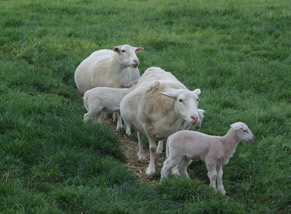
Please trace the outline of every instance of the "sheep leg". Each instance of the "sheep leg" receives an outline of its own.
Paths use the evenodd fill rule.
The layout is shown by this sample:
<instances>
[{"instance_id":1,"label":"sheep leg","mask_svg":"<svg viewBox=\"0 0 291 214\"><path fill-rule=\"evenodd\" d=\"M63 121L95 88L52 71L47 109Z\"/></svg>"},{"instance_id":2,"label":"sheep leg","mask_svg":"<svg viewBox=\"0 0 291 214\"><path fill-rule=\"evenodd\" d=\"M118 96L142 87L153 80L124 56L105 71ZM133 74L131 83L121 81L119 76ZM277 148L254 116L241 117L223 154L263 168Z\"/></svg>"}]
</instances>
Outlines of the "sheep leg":
<instances>
[{"instance_id":1,"label":"sheep leg","mask_svg":"<svg viewBox=\"0 0 291 214\"><path fill-rule=\"evenodd\" d=\"M146 161L146 159L143 147L142 138L141 134L138 132L137 131L138 143L138 150L139 148L137 155L140 162L142 162Z\"/></svg>"},{"instance_id":2,"label":"sheep leg","mask_svg":"<svg viewBox=\"0 0 291 214\"><path fill-rule=\"evenodd\" d=\"M178 165L177 165L173 167L171 171L171 174L176 176L180 176L180 174L179 170Z\"/></svg>"},{"instance_id":3,"label":"sheep leg","mask_svg":"<svg viewBox=\"0 0 291 214\"><path fill-rule=\"evenodd\" d=\"M161 140L158 142L157 151L156 149L157 154L161 154L163 151L163 140Z\"/></svg>"},{"instance_id":4,"label":"sheep leg","mask_svg":"<svg viewBox=\"0 0 291 214\"><path fill-rule=\"evenodd\" d=\"M216 184L217 176L216 165L210 164L206 164L207 166L208 171L208 175L210 182L210 186L216 189Z\"/></svg>"},{"instance_id":5,"label":"sheep leg","mask_svg":"<svg viewBox=\"0 0 291 214\"><path fill-rule=\"evenodd\" d=\"M84 115L83 121L86 122L89 120L96 121L94 122L98 121L96 122L101 122L103 121L99 121L99 117L100 113L99 112L95 113L97 112L89 112L85 114Z\"/></svg>"},{"instance_id":6,"label":"sheep leg","mask_svg":"<svg viewBox=\"0 0 291 214\"><path fill-rule=\"evenodd\" d=\"M161 170L161 179L160 181L164 180L163 179L168 177L172 168L176 165L177 165L177 162L176 161L178 160L169 158L166 161L165 159L163 166Z\"/></svg>"},{"instance_id":7,"label":"sheep leg","mask_svg":"<svg viewBox=\"0 0 291 214\"><path fill-rule=\"evenodd\" d=\"M149 165L146 170L146 175L149 176L153 175L155 172L155 156L156 148L156 144L155 140L148 136L147 135L149 143L150 157L150 161Z\"/></svg>"},{"instance_id":8,"label":"sheep leg","mask_svg":"<svg viewBox=\"0 0 291 214\"><path fill-rule=\"evenodd\" d=\"M223 179L223 174L222 165L219 165L216 167L217 171L217 187L219 192L223 195L227 194L226 193L224 187L222 177Z\"/></svg>"},{"instance_id":9,"label":"sheep leg","mask_svg":"<svg viewBox=\"0 0 291 214\"><path fill-rule=\"evenodd\" d=\"M101 113L102 115L103 106L101 106L99 102L94 102L96 103L91 103L88 107L88 112L86 116L84 114L84 121L89 119L95 122L102 123L102 118Z\"/></svg>"},{"instance_id":10,"label":"sheep leg","mask_svg":"<svg viewBox=\"0 0 291 214\"><path fill-rule=\"evenodd\" d=\"M129 124L127 124L124 120L124 122L126 129L126 134L127 136L131 136L131 128Z\"/></svg>"},{"instance_id":11,"label":"sheep leg","mask_svg":"<svg viewBox=\"0 0 291 214\"><path fill-rule=\"evenodd\" d=\"M187 158L184 158L181 162L178 167L178 172L180 176L183 176L189 178L189 176L187 172L187 169L190 164L191 164L192 160Z\"/></svg>"},{"instance_id":12,"label":"sheep leg","mask_svg":"<svg viewBox=\"0 0 291 214\"><path fill-rule=\"evenodd\" d=\"M104 117L104 112L97 112L99 113L95 113L94 118L95 116L95 122L99 123L103 123L103 117L104 119L103 115Z\"/></svg>"},{"instance_id":13,"label":"sheep leg","mask_svg":"<svg viewBox=\"0 0 291 214\"><path fill-rule=\"evenodd\" d=\"M84 114L83 121L86 122L91 119L91 115L89 113L85 113L87 114Z\"/></svg>"},{"instance_id":14,"label":"sheep leg","mask_svg":"<svg viewBox=\"0 0 291 214\"><path fill-rule=\"evenodd\" d=\"M115 112L113 112L112 117L113 122L116 122L117 120L117 113Z\"/></svg>"},{"instance_id":15,"label":"sheep leg","mask_svg":"<svg viewBox=\"0 0 291 214\"><path fill-rule=\"evenodd\" d=\"M123 127L122 119L120 113L116 112L117 116L117 124L116 131L120 131Z\"/></svg>"}]
</instances>

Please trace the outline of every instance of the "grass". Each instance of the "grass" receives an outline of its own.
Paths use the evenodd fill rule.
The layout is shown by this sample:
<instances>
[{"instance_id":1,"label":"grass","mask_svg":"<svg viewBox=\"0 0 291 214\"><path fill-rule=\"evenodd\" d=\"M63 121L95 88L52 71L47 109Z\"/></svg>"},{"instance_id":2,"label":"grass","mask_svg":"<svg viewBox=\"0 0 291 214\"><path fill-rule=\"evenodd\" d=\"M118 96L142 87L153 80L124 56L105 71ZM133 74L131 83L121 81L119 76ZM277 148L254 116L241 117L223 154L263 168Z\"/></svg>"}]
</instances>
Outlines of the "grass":
<instances>
[{"instance_id":1,"label":"grass","mask_svg":"<svg viewBox=\"0 0 291 214\"><path fill-rule=\"evenodd\" d=\"M220 0L194 1L180 0L150 1L128 0L100 0L96 1L84 0L52 1L30 0L1 0L0 5L0 192L0 213L291 213L290 153L291 99L290 81L291 71L291 6L288 0L265 1L261 0L232 1ZM240 145L230 163L224 167L224 179L227 196L222 197L209 188L205 165L201 162L194 162L190 167L199 179L192 181L171 178L160 184L153 186L138 182L134 175L127 171L117 137L105 126L81 122L84 111L82 101L73 81L74 70L82 60L95 50L127 43L145 48L144 52L139 54L141 74L149 66L159 66L172 73L190 89L202 89L200 107L206 110L205 118L201 131L209 134L224 135L230 124L239 120L246 122L256 136L254 143Z\"/></svg>"}]
</instances>

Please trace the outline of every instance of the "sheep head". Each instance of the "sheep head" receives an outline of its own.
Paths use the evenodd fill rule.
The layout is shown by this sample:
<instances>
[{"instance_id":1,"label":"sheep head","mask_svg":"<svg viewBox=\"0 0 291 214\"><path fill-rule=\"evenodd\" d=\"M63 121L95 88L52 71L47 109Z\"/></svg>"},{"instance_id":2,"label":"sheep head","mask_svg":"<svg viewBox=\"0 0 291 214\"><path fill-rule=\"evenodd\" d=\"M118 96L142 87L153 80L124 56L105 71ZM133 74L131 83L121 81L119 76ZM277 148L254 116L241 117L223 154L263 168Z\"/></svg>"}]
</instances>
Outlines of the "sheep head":
<instances>
[{"instance_id":1,"label":"sheep head","mask_svg":"<svg viewBox=\"0 0 291 214\"><path fill-rule=\"evenodd\" d=\"M198 121L199 114L198 112L198 108L199 98L198 96L201 92L200 88L193 91L191 91L183 89L172 89L169 91L161 92L159 93L170 98L175 99L175 111L180 115L182 119L191 124L196 124Z\"/></svg>"},{"instance_id":2,"label":"sheep head","mask_svg":"<svg viewBox=\"0 0 291 214\"><path fill-rule=\"evenodd\" d=\"M144 49L140 47L133 47L129 45L121 45L113 48L113 51L117 53L117 59L119 63L125 67L130 67L137 68L139 64L139 60L136 55L136 53L143 51Z\"/></svg>"}]
</instances>

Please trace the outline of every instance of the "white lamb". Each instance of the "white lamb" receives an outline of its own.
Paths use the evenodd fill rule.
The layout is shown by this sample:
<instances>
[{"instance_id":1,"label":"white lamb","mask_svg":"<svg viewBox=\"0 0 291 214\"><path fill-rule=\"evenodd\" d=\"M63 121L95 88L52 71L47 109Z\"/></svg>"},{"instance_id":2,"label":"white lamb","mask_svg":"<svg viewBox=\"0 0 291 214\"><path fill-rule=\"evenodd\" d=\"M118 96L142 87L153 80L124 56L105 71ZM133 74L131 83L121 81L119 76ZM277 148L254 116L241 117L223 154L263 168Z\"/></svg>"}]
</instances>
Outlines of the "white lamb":
<instances>
[{"instance_id":1,"label":"white lamb","mask_svg":"<svg viewBox=\"0 0 291 214\"><path fill-rule=\"evenodd\" d=\"M136 85L137 81L133 81L131 85L132 85L131 88L119 88L101 87L97 87L86 91L83 97L84 105L87 111L87 112L84 116L84 121L92 120L96 120L98 122L102 122L102 119L101 112L105 111L110 112L119 112L120 110L120 105L121 101L124 97L126 95L132 90L133 90ZM118 117L116 130L118 131L123 128L122 119L120 115L118 113ZM129 136L131 134L130 127L126 126L126 132Z\"/></svg>"},{"instance_id":2,"label":"white lamb","mask_svg":"<svg viewBox=\"0 0 291 214\"><path fill-rule=\"evenodd\" d=\"M231 127L225 136L211 136L195 131L183 130L175 133L168 138L167 147L168 158L164 163L161 173L161 180L167 177L170 173L172 168L178 165L179 174L188 177L187 168L192 161L193 160L201 160L205 161L208 171L208 175L210 182L210 186L218 190L221 194L225 195L225 192L222 180L223 173L222 168L223 165L227 164L234 153L237 146L241 141L253 141L254 137L247 125L241 122L235 122Z\"/></svg>"},{"instance_id":3,"label":"white lamb","mask_svg":"<svg viewBox=\"0 0 291 214\"><path fill-rule=\"evenodd\" d=\"M116 47L112 50L104 49L93 52L90 56L83 60L77 68L74 77L76 85L79 91L83 94L88 90L92 88L99 87L105 87L122 88L127 85L132 81L139 79L140 75L138 69L139 61L136 54L144 49L140 48L133 47L129 45L121 45Z\"/></svg>"},{"instance_id":4,"label":"white lamb","mask_svg":"<svg viewBox=\"0 0 291 214\"><path fill-rule=\"evenodd\" d=\"M155 172L155 163L156 141L165 139L176 131L184 129L186 123L195 124L198 119L198 104L199 100L198 96L201 92L199 88L193 91L189 90L170 73L163 70L157 67L152 67L147 69L141 77L135 89L128 93L121 102L120 109L122 117L126 123L135 128L138 132L139 146L138 157L141 161L145 160L145 157L141 140L141 135L146 135L149 142L150 156L150 163L145 173L149 176Z\"/></svg>"}]
</instances>

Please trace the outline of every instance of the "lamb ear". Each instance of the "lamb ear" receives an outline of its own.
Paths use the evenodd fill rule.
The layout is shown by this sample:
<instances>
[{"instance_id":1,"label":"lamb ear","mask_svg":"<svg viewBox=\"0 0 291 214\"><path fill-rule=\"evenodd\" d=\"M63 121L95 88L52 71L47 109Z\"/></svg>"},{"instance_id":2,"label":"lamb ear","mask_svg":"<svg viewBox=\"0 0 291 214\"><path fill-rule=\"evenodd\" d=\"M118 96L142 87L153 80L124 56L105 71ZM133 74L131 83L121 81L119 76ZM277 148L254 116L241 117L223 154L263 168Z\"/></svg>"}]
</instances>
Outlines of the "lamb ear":
<instances>
[{"instance_id":1,"label":"lamb ear","mask_svg":"<svg viewBox=\"0 0 291 214\"><path fill-rule=\"evenodd\" d=\"M174 91L170 92L158 92L161 94L168 97L175 99L178 97L178 92L177 91Z\"/></svg>"},{"instance_id":2,"label":"lamb ear","mask_svg":"<svg viewBox=\"0 0 291 214\"><path fill-rule=\"evenodd\" d=\"M197 95L200 95L201 94L201 90L198 88L194 90L193 93Z\"/></svg>"},{"instance_id":3,"label":"lamb ear","mask_svg":"<svg viewBox=\"0 0 291 214\"><path fill-rule=\"evenodd\" d=\"M119 53L120 52L120 48L121 47L117 46L113 48L113 51Z\"/></svg>"},{"instance_id":4,"label":"lamb ear","mask_svg":"<svg viewBox=\"0 0 291 214\"><path fill-rule=\"evenodd\" d=\"M138 53L144 50L145 49L141 47L137 47L136 49L135 47L135 52Z\"/></svg>"},{"instance_id":5,"label":"lamb ear","mask_svg":"<svg viewBox=\"0 0 291 214\"><path fill-rule=\"evenodd\" d=\"M238 129L242 128L241 124L237 123L235 123L230 126L235 130L240 130Z\"/></svg>"}]
</instances>

